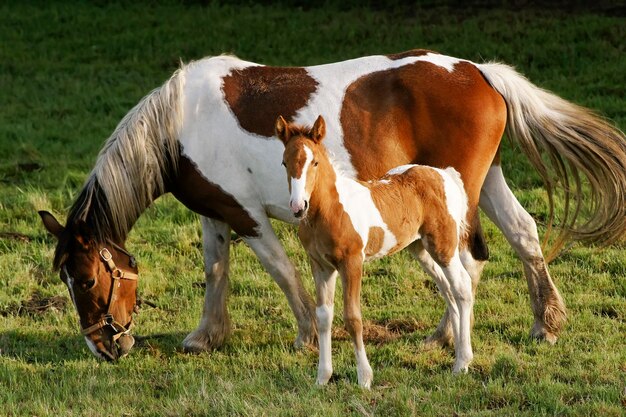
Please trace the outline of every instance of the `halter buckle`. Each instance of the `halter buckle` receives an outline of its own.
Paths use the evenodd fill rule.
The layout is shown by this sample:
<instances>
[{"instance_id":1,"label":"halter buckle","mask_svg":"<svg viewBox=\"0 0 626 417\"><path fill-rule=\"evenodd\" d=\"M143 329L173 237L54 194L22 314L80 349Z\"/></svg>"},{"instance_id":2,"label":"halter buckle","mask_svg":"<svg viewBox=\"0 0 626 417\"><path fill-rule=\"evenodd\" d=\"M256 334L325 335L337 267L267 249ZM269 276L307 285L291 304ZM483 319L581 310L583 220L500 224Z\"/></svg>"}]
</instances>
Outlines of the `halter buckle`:
<instances>
[{"instance_id":1,"label":"halter buckle","mask_svg":"<svg viewBox=\"0 0 626 417\"><path fill-rule=\"evenodd\" d=\"M106 248L104 248L100 250L99 253L102 259L106 262L108 262L112 260L112 255L108 249Z\"/></svg>"},{"instance_id":2,"label":"halter buckle","mask_svg":"<svg viewBox=\"0 0 626 417\"><path fill-rule=\"evenodd\" d=\"M115 320L112 314L108 313L104 315L103 320L105 324L115 328L113 325L115 321ZM116 328L115 330L117 330Z\"/></svg>"}]
</instances>

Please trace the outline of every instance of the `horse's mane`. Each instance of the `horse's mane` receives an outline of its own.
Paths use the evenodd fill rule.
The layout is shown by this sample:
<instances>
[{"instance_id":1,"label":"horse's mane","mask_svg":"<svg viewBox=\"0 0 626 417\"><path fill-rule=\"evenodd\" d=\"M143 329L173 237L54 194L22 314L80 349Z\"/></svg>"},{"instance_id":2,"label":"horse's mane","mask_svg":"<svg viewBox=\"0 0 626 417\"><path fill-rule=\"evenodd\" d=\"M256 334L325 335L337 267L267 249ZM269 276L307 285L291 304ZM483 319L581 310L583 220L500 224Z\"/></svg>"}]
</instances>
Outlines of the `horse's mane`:
<instances>
[{"instance_id":1,"label":"horse's mane","mask_svg":"<svg viewBox=\"0 0 626 417\"><path fill-rule=\"evenodd\" d=\"M99 153L96 163L77 198L70 209L66 226L71 229L77 223L85 222L88 230L99 243L110 239L120 242L124 240L137 219L156 197L164 193L168 179L176 175L180 150L178 140L182 117L180 102L180 96L184 82L185 67L180 67L165 84L149 93L122 119ZM57 246L54 263L58 267L66 250L67 240L62 238Z\"/></svg>"}]
</instances>

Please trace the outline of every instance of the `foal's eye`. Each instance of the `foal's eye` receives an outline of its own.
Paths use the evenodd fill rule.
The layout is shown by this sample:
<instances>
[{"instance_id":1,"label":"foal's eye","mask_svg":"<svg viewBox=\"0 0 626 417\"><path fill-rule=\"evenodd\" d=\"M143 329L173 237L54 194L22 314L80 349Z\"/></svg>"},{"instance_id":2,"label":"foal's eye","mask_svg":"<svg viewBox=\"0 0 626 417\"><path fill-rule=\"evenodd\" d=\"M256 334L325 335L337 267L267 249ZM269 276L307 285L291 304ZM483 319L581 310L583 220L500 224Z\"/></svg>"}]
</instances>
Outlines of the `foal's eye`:
<instances>
[{"instance_id":1,"label":"foal's eye","mask_svg":"<svg viewBox=\"0 0 626 417\"><path fill-rule=\"evenodd\" d=\"M314 165L313 163L314 167L316 167L318 166L318 162L316 161L314 161Z\"/></svg>"}]
</instances>

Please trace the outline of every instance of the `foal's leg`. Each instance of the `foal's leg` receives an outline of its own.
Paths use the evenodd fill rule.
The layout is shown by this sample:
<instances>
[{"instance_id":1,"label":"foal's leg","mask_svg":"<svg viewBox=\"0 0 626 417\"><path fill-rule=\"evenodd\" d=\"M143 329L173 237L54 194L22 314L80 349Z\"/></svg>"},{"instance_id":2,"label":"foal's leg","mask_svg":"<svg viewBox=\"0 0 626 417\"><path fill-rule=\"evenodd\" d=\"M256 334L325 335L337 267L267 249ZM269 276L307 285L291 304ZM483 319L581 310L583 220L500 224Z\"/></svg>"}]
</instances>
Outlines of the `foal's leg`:
<instances>
[{"instance_id":1,"label":"foal's leg","mask_svg":"<svg viewBox=\"0 0 626 417\"><path fill-rule=\"evenodd\" d=\"M452 291L447 278L442 269L425 249L421 239L411 244L407 249L420 264L425 271L433 278L446 304L446 310L442 319L435 333L425 340L426 345L435 344L442 344L441 339L445 340L445 345L452 345L459 332L459 311Z\"/></svg>"},{"instance_id":2,"label":"foal's leg","mask_svg":"<svg viewBox=\"0 0 626 417\"><path fill-rule=\"evenodd\" d=\"M362 265L363 261L360 255L348 258L342 262L339 269L342 279L344 299L344 323L352 339L357 363L357 374L359 385L364 388L370 388L373 378L373 372L367 358L363 340L363 331L360 301L360 297L362 274Z\"/></svg>"},{"instance_id":3,"label":"foal's leg","mask_svg":"<svg viewBox=\"0 0 626 417\"><path fill-rule=\"evenodd\" d=\"M186 351L195 352L210 350L221 346L230 333L230 322L226 306L228 287L229 257L230 229L226 223L207 218L201 216L201 222L203 230L203 247L205 267L205 279L206 283L205 298L201 321L198 327L184 339L183 346Z\"/></svg>"},{"instance_id":4,"label":"foal's leg","mask_svg":"<svg viewBox=\"0 0 626 417\"><path fill-rule=\"evenodd\" d=\"M244 237L246 242L254 252L264 267L277 283L286 296L289 304L296 318L298 325L298 335L294 343L297 348L314 344L317 337L317 332L313 300L302 285L299 274L291 262L271 226L269 219L265 215L253 216L258 224L259 237L252 238Z\"/></svg>"},{"instance_id":5,"label":"foal's leg","mask_svg":"<svg viewBox=\"0 0 626 417\"><path fill-rule=\"evenodd\" d=\"M320 385L326 385L332 374L331 334L334 311L334 300L337 272L335 268L324 262L319 262L310 256L310 263L315 282L316 290L317 306L316 310L318 330L319 353L318 370L316 383Z\"/></svg>"},{"instance_id":6,"label":"foal's leg","mask_svg":"<svg viewBox=\"0 0 626 417\"><path fill-rule=\"evenodd\" d=\"M455 354L456 358L453 370L454 373L467 372L469 364L473 358L473 354L471 346L471 318L474 300L472 290L471 278L463 266L460 258L457 252L450 261L448 265L441 267L448 280L458 309L459 319L458 333L455 334Z\"/></svg>"},{"instance_id":7,"label":"foal's leg","mask_svg":"<svg viewBox=\"0 0 626 417\"><path fill-rule=\"evenodd\" d=\"M559 292L551 280L541 248L535 222L519 203L507 185L500 166L494 165L489 170L481 191L480 200L480 206L488 216L504 234L506 238L523 262L526 277L535 321L531 333L532 337L545 340L552 344L556 342L557 336L564 324L566 317L566 309Z\"/></svg>"},{"instance_id":8,"label":"foal's leg","mask_svg":"<svg viewBox=\"0 0 626 417\"><path fill-rule=\"evenodd\" d=\"M453 333L448 309L447 308L435 332L424 341L425 345L429 347L442 346L440 347L452 346L453 342ZM476 289L481 277L482 271L485 265L486 261L476 260L468 249L463 249L460 253L460 258L464 268L469 274L471 278L473 295L476 295ZM474 319L473 309L470 318L471 327L473 327Z\"/></svg>"}]
</instances>

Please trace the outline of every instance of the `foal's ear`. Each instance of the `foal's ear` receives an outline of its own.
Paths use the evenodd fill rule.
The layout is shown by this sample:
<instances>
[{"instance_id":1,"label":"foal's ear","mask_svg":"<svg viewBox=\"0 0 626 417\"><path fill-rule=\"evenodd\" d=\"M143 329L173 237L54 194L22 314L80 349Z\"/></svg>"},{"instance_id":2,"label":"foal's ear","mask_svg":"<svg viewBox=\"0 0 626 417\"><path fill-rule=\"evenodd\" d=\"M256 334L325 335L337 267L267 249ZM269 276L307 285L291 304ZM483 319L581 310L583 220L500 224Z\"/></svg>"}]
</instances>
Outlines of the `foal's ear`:
<instances>
[{"instance_id":1,"label":"foal's ear","mask_svg":"<svg viewBox=\"0 0 626 417\"><path fill-rule=\"evenodd\" d=\"M42 210L38 212L42 220L44 227L53 235L58 238L59 238L65 228L61 225L53 215L47 211Z\"/></svg>"},{"instance_id":2,"label":"foal's ear","mask_svg":"<svg viewBox=\"0 0 626 417\"><path fill-rule=\"evenodd\" d=\"M321 142L325 135L326 131L326 129L325 122L322 116L320 115L315 122L312 128L311 127L310 135L314 142L319 143Z\"/></svg>"},{"instance_id":3,"label":"foal's ear","mask_svg":"<svg viewBox=\"0 0 626 417\"><path fill-rule=\"evenodd\" d=\"M286 145L290 138L290 131L287 123L284 118L280 114L277 120L276 119L275 128L276 136Z\"/></svg>"}]
</instances>

